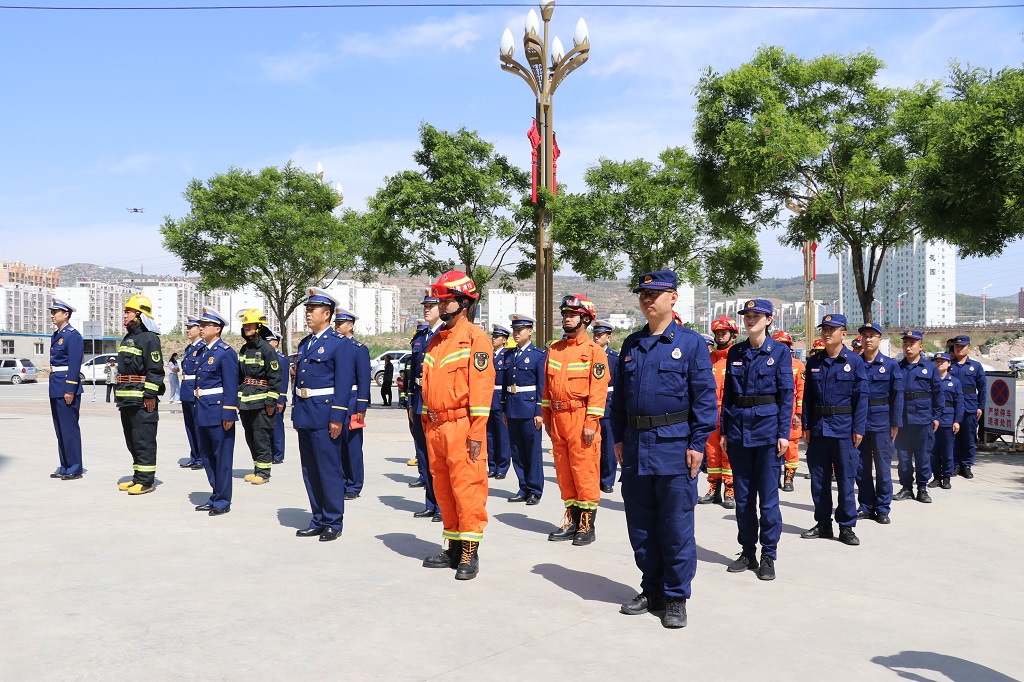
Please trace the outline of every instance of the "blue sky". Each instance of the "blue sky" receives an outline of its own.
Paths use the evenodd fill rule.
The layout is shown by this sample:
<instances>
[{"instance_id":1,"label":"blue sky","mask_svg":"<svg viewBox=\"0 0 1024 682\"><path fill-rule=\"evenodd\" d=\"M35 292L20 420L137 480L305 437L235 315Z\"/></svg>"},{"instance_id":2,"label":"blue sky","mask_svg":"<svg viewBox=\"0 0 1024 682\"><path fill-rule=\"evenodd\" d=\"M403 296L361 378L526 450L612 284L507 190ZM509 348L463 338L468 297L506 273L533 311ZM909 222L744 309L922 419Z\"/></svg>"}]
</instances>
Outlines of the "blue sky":
<instances>
[{"instance_id":1,"label":"blue sky","mask_svg":"<svg viewBox=\"0 0 1024 682\"><path fill-rule=\"evenodd\" d=\"M327 180L344 184L347 205L360 208L386 176L411 167L420 121L451 129L464 125L478 132L526 169L530 151L525 135L534 107L526 84L498 69L498 47L503 28L510 26L519 46L527 6L510 8L411 8L89 12L0 10L0 53L5 107L0 123L4 161L0 170L0 259L55 265L81 261L178 275L178 261L162 249L158 229L164 215L179 217L188 210L180 194L191 177L206 179L233 166L251 168L294 162L311 170L321 160ZM760 44L777 44L803 57L872 49L888 64L882 81L896 86L943 78L951 59L986 67L1019 66L1024 58L1024 10L876 11L603 8L560 6L551 26L568 46L578 17L590 25L591 60L566 80L556 95L555 124L560 146L559 180L581 192L583 170L598 159L654 158L665 146L690 145L694 84L706 66L722 72L748 60ZM958 291L975 294L991 282L990 296L1013 294L1024 284L1024 243L1015 242L997 259L964 261L958 269ZM798 276L801 258L767 232L762 236L763 276ZM813 4L905 6L918 3L821 0ZM93 1L87 5L155 6L159 3ZM819 263L819 272L836 271L835 260ZM128 214L127 207L145 207L144 214ZM983 4L977 0L958 0L947 4Z\"/></svg>"}]
</instances>

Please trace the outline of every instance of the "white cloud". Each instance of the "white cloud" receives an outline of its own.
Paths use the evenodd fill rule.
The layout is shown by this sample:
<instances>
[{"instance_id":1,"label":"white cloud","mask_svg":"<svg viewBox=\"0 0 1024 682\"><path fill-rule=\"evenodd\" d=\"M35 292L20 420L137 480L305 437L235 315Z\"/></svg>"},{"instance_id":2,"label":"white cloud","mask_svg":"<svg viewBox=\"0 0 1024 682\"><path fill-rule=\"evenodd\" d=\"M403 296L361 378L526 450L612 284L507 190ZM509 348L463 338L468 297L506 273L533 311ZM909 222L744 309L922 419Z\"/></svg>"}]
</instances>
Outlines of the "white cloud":
<instances>
[{"instance_id":1,"label":"white cloud","mask_svg":"<svg viewBox=\"0 0 1024 682\"><path fill-rule=\"evenodd\" d=\"M111 174L136 173L146 172L157 166L160 161L159 157L153 154L143 153L132 154L118 159L108 159L100 160L97 164L97 170L102 173Z\"/></svg>"}]
</instances>

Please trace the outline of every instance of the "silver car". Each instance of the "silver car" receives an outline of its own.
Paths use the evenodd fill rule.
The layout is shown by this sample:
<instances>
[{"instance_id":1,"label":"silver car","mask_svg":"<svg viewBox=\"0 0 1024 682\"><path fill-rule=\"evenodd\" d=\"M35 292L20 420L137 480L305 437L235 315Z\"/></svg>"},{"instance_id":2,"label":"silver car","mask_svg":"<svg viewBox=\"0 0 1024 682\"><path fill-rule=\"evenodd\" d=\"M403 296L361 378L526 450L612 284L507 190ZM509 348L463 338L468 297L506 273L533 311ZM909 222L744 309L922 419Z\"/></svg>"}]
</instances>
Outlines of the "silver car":
<instances>
[{"instance_id":1,"label":"silver car","mask_svg":"<svg viewBox=\"0 0 1024 682\"><path fill-rule=\"evenodd\" d=\"M37 382L37 370L32 361L26 358L4 358L0 360L0 381L6 381L13 384L19 384L25 382Z\"/></svg>"}]
</instances>

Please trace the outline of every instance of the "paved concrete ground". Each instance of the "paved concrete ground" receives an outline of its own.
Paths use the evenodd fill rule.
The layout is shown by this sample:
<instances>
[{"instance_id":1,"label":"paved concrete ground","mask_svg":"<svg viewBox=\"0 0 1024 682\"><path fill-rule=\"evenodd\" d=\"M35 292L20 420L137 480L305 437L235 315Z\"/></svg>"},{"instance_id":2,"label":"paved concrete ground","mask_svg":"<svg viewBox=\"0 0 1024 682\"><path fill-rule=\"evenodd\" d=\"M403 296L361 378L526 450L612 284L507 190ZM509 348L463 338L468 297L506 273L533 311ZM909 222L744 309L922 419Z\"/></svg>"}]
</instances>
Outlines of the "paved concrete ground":
<instances>
[{"instance_id":1,"label":"paved concrete ground","mask_svg":"<svg viewBox=\"0 0 1024 682\"><path fill-rule=\"evenodd\" d=\"M288 434L287 459L265 487L242 482L250 461L241 439L236 443L234 504L231 514L214 518L192 510L209 495L205 474L176 466L186 450L180 412L162 405L159 437L158 488L153 494L130 498L115 487L132 470L114 407L86 401L82 417L87 476L68 483L46 477L58 464L44 386L0 386L0 633L0 680L128 679L281 680L375 679L510 680L530 679L875 680L907 679L970 682L1024 678L1024 549L1024 456L982 456L973 482L955 478L953 491L936 491L934 504L895 503L892 526L859 523L860 548L797 536L813 523L807 480L783 498L785 525L775 583L762 583L752 574L728 575L724 568L737 551L733 513L716 506L697 508L699 566L685 630L665 631L654 616L623 617L616 610L636 592L639 578L628 544L618 490L601 501L597 543L584 549L545 541L562 514L549 458L543 503L531 508L504 502L515 489L514 475L492 488L479 578L456 583L450 570L424 570L419 561L439 547L440 526L410 515L421 507L422 491L406 487L415 470L404 465L412 446L401 410L372 408L366 442L367 481L362 498L348 504L343 538L328 544L293 536L310 518L299 468L294 431Z\"/></svg>"}]
</instances>

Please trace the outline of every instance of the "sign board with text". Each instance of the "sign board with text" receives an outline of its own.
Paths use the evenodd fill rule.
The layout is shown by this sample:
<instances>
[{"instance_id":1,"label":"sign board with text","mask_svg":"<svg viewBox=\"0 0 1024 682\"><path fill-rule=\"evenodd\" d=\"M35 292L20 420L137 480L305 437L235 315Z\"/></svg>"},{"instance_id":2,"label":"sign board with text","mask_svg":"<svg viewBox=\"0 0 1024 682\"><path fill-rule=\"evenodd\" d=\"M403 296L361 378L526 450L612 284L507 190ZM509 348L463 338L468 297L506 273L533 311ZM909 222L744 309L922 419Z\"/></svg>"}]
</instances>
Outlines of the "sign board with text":
<instances>
[{"instance_id":1,"label":"sign board with text","mask_svg":"<svg viewBox=\"0 0 1024 682\"><path fill-rule=\"evenodd\" d=\"M1016 380L1011 372L987 372L987 398L984 417L984 429L989 433L1011 435L1015 433L1017 417L1016 410Z\"/></svg>"}]
</instances>

